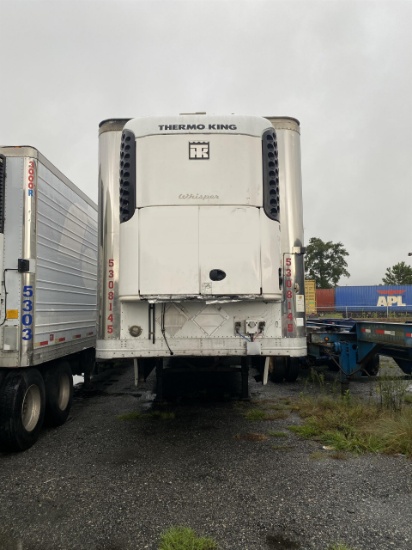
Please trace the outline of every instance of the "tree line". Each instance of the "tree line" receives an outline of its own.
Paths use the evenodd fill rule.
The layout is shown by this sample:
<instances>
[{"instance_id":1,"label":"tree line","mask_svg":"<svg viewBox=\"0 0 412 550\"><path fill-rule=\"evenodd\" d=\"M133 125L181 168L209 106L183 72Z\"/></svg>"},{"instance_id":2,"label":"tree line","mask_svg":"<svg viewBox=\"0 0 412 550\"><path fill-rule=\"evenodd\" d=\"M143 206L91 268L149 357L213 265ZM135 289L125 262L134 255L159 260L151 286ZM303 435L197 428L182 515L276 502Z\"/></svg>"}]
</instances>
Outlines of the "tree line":
<instances>
[{"instance_id":1,"label":"tree line","mask_svg":"<svg viewBox=\"0 0 412 550\"><path fill-rule=\"evenodd\" d=\"M312 236L306 249L305 258L305 277L316 281L316 288L325 289L334 288L342 277L351 277L347 269L348 265L345 258L350 255L341 242L335 243L331 241L324 242L322 239ZM382 283L388 285L397 285L412 284L412 267L402 261L390 267L388 267L382 279Z\"/></svg>"}]
</instances>

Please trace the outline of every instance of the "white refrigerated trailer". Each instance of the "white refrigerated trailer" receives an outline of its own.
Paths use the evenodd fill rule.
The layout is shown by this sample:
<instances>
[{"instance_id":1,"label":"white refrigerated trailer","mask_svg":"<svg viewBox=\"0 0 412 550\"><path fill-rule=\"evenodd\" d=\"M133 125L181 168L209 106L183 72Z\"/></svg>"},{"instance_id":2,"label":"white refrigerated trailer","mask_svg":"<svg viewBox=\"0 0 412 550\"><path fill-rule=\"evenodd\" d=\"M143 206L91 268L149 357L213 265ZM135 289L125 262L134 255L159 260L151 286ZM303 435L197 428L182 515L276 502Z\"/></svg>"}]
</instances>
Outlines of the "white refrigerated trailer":
<instances>
[{"instance_id":1,"label":"white refrigerated trailer","mask_svg":"<svg viewBox=\"0 0 412 550\"><path fill-rule=\"evenodd\" d=\"M0 147L0 441L0 450L23 450L35 444L44 420L57 427L66 421L72 404L73 384L72 374L88 372L93 365L96 333L97 239L97 206L33 147Z\"/></svg>"},{"instance_id":2,"label":"white refrigerated trailer","mask_svg":"<svg viewBox=\"0 0 412 550\"><path fill-rule=\"evenodd\" d=\"M299 121L286 117L188 115L105 120L100 124L99 153L99 316L96 354L98 362L132 358L136 365L154 361L160 370L174 361L214 367L218 364L243 364L245 373L250 357L255 362L272 363L275 379L294 379L297 375L297 358L306 355L303 250L303 231Z\"/></svg>"}]
</instances>

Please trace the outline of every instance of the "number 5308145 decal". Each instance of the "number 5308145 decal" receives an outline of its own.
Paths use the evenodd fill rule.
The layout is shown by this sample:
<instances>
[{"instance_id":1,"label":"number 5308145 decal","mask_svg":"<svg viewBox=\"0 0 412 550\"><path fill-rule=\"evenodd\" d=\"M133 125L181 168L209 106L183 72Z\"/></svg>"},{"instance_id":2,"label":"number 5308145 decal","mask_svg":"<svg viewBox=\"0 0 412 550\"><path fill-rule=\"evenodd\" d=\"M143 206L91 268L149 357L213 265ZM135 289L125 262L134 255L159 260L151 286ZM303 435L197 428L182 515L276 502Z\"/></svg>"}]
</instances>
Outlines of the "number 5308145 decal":
<instances>
[{"instance_id":1,"label":"number 5308145 decal","mask_svg":"<svg viewBox=\"0 0 412 550\"><path fill-rule=\"evenodd\" d=\"M22 313L22 317L21 318L23 327L22 330L22 339L27 341L28 340L32 340L33 336L32 328L33 318L33 289L32 285L27 285L23 287Z\"/></svg>"}]
</instances>

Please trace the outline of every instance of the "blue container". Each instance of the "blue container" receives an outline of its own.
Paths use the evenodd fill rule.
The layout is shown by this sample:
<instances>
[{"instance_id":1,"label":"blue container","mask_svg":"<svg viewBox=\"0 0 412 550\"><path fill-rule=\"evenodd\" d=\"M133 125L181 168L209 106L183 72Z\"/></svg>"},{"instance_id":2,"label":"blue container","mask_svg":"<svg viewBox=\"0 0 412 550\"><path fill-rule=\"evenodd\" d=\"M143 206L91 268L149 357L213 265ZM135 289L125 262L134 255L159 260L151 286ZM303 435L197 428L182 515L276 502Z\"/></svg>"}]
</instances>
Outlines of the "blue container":
<instances>
[{"instance_id":1,"label":"blue container","mask_svg":"<svg viewBox=\"0 0 412 550\"><path fill-rule=\"evenodd\" d=\"M404 313L412 313L412 285L401 285L397 286L393 285L389 286L380 285L378 286L354 286L336 287L335 292L335 300L336 310L347 313L380 312L383 314L391 312Z\"/></svg>"}]
</instances>

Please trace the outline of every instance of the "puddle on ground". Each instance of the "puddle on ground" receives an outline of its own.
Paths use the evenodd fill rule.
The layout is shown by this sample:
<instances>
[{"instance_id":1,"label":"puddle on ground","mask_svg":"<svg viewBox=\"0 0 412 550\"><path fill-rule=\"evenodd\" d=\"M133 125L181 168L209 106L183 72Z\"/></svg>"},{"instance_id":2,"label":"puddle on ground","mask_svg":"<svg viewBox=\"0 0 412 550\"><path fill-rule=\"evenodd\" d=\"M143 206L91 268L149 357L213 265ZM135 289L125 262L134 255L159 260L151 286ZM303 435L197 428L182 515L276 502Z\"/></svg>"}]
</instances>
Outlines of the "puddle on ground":
<instances>
[{"instance_id":1,"label":"puddle on ground","mask_svg":"<svg viewBox=\"0 0 412 550\"><path fill-rule=\"evenodd\" d=\"M266 544L270 550L298 550L302 547L300 544L287 538L280 534L268 534L266 537Z\"/></svg>"}]
</instances>

